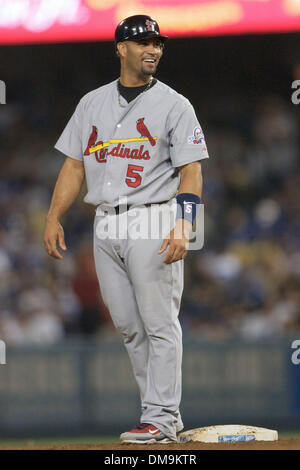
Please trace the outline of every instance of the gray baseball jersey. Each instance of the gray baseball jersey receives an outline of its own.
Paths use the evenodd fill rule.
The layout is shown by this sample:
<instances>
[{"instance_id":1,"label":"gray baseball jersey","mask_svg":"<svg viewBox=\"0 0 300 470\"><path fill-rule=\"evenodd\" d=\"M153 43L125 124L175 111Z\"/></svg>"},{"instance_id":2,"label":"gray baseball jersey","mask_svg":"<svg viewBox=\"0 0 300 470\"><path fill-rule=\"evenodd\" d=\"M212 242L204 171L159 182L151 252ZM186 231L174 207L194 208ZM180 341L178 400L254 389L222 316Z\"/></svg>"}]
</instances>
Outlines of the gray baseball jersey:
<instances>
[{"instance_id":1,"label":"gray baseball jersey","mask_svg":"<svg viewBox=\"0 0 300 470\"><path fill-rule=\"evenodd\" d=\"M84 200L97 206L94 227L94 253L96 270L103 299L110 312L114 324L122 335L139 389L141 401L141 422L155 425L171 440L176 441L176 432L183 427L179 409L181 396L182 332L178 318L183 287L183 259L167 265L163 261L166 253L158 254L164 237L156 238L136 239L130 235L140 223L140 218L132 208L127 212L117 214L101 211L104 205L118 206L120 196L125 197L129 205L159 203L165 221L172 212L172 202L179 188L180 176L176 168L208 157L204 136L192 106L187 99L160 81L128 103L118 95L117 80L89 93L82 98L55 147L68 156L84 162L88 191ZM122 235L117 236L109 230L115 221L121 226ZM151 208L146 206L141 210L148 218ZM109 237L99 237L99 226ZM126 218L131 212L131 220L127 229Z\"/></svg>"},{"instance_id":2,"label":"gray baseball jersey","mask_svg":"<svg viewBox=\"0 0 300 470\"><path fill-rule=\"evenodd\" d=\"M205 139L193 108L187 99L165 84L159 81L145 93L141 94L129 104L120 96L121 102L125 107L120 106L118 100L117 79L115 81L90 92L81 99L74 113L55 146L59 150L70 157L84 162L88 191L85 197L85 202L97 205L104 203L114 206L118 204L119 195L127 197L128 204L140 204L166 201L175 196L179 185L179 175L175 168L208 157Z\"/></svg>"}]
</instances>

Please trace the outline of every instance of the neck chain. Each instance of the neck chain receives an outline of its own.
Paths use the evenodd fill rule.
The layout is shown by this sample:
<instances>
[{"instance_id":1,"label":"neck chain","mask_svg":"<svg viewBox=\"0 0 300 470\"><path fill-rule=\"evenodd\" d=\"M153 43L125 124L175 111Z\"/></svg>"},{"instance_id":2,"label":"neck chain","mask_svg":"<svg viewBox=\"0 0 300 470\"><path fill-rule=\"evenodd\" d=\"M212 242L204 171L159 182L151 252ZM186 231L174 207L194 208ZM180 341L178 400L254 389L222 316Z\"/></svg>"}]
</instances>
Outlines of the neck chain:
<instances>
[{"instance_id":1,"label":"neck chain","mask_svg":"<svg viewBox=\"0 0 300 470\"><path fill-rule=\"evenodd\" d=\"M120 78L117 83L118 96L118 100L120 107L124 107L123 108L127 107L127 105L123 105L121 102L120 95L121 97L120 92ZM149 90L149 89L151 86L153 79L154 78L151 78L147 86L140 94L144 93Z\"/></svg>"}]
</instances>

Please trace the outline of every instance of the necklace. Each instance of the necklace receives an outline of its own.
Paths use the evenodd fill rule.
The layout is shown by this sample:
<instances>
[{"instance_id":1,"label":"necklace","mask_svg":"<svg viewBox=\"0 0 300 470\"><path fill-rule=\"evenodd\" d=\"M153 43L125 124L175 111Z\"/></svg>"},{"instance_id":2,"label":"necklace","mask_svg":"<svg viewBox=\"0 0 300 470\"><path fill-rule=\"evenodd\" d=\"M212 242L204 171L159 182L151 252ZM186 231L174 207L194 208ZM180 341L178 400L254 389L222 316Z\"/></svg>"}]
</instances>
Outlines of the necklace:
<instances>
[{"instance_id":1,"label":"necklace","mask_svg":"<svg viewBox=\"0 0 300 470\"><path fill-rule=\"evenodd\" d=\"M121 102L120 97L120 80L119 78L117 84L118 96L118 100L120 107L124 107L123 108L127 107L127 105L123 105ZM151 78L147 86L140 94L147 92L151 86L153 79L154 78Z\"/></svg>"}]
</instances>

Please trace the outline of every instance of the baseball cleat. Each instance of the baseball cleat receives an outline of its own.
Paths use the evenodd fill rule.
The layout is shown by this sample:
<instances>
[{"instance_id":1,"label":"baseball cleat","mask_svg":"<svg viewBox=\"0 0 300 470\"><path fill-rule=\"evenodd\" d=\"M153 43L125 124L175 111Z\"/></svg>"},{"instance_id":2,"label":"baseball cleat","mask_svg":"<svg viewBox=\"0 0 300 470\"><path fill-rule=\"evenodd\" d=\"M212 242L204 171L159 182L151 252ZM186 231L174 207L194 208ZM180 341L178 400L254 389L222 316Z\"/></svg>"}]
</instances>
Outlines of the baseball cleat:
<instances>
[{"instance_id":1,"label":"baseball cleat","mask_svg":"<svg viewBox=\"0 0 300 470\"><path fill-rule=\"evenodd\" d=\"M130 431L122 433L120 436L120 440L121 444L125 443L150 444L156 443L165 444L174 442L167 437L155 426L151 424L143 423L138 425Z\"/></svg>"}]
</instances>

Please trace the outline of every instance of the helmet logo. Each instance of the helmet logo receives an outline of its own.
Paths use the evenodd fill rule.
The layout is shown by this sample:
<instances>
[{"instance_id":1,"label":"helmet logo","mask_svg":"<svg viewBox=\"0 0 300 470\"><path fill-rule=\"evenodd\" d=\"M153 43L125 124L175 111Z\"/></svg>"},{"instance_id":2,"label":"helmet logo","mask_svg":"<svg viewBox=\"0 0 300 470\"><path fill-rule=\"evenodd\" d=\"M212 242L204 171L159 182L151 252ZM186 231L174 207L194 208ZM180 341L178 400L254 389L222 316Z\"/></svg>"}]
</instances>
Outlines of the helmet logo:
<instances>
[{"instance_id":1,"label":"helmet logo","mask_svg":"<svg viewBox=\"0 0 300 470\"><path fill-rule=\"evenodd\" d=\"M145 21L146 25L148 31L155 31L155 28L154 21L148 19Z\"/></svg>"}]
</instances>

